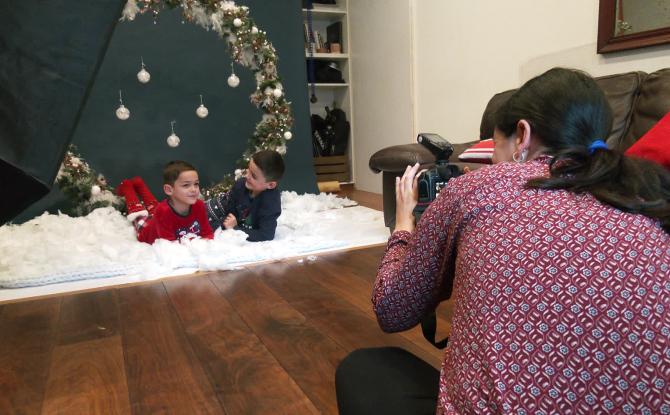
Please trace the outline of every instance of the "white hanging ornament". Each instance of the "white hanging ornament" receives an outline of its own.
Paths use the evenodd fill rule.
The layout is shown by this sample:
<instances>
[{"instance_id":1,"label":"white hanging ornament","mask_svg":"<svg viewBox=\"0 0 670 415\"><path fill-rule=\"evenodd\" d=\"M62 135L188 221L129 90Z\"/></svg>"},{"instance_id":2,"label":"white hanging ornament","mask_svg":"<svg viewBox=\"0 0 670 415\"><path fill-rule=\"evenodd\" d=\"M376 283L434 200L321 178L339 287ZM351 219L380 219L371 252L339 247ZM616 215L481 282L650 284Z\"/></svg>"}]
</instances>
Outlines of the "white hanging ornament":
<instances>
[{"instance_id":1,"label":"white hanging ornament","mask_svg":"<svg viewBox=\"0 0 670 415\"><path fill-rule=\"evenodd\" d=\"M290 140L292 137L292 133L290 131L286 131L283 136L286 140Z\"/></svg>"},{"instance_id":2,"label":"white hanging ornament","mask_svg":"<svg viewBox=\"0 0 670 415\"><path fill-rule=\"evenodd\" d=\"M233 25L238 28L242 26L242 20L239 18L235 18L233 21Z\"/></svg>"},{"instance_id":3,"label":"white hanging ornament","mask_svg":"<svg viewBox=\"0 0 670 415\"><path fill-rule=\"evenodd\" d=\"M149 82L151 77L150 73L144 68L146 68L142 57L141 60L141 69L137 74L137 78L140 83L145 84Z\"/></svg>"},{"instance_id":4,"label":"white hanging ornament","mask_svg":"<svg viewBox=\"0 0 670 415\"><path fill-rule=\"evenodd\" d=\"M204 106L202 98L202 95L200 95L200 99L201 103L199 107L196 110L196 114L199 118L203 119L207 117L209 112L207 107Z\"/></svg>"},{"instance_id":5,"label":"white hanging ornament","mask_svg":"<svg viewBox=\"0 0 670 415\"><path fill-rule=\"evenodd\" d=\"M234 65L231 61L231 68L232 74L228 77L227 81L229 86L233 88L237 87L240 83L240 79L235 75L234 70Z\"/></svg>"},{"instance_id":6,"label":"white hanging ornament","mask_svg":"<svg viewBox=\"0 0 670 415\"><path fill-rule=\"evenodd\" d=\"M123 120L127 120L130 116L130 112L123 104L122 97L122 93L120 89L119 92L119 98L120 104L118 108L116 110L116 115L118 119Z\"/></svg>"},{"instance_id":7,"label":"white hanging ornament","mask_svg":"<svg viewBox=\"0 0 670 415\"><path fill-rule=\"evenodd\" d=\"M93 185L91 188L91 195L94 196L98 195L101 193L101 189L100 186L96 185Z\"/></svg>"},{"instance_id":8,"label":"white hanging ornament","mask_svg":"<svg viewBox=\"0 0 670 415\"><path fill-rule=\"evenodd\" d=\"M171 134L167 139L167 144L171 147L177 147L180 143L180 138L175 134L174 129L174 125L177 121L172 121L171 124L172 133Z\"/></svg>"},{"instance_id":9,"label":"white hanging ornament","mask_svg":"<svg viewBox=\"0 0 670 415\"><path fill-rule=\"evenodd\" d=\"M276 98L280 98L283 94L282 90L279 88L275 88L272 92L273 96Z\"/></svg>"},{"instance_id":10,"label":"white hanging ornament","mask_svg":"<svg viewBox=\"0 0 670 415\"><path fill-rule=\"evenodd\" d=\"M251 33L254 34L258 34L259 31L257 27L255 26L254 25L251 29Z\"/></svg>"}]
</instances>

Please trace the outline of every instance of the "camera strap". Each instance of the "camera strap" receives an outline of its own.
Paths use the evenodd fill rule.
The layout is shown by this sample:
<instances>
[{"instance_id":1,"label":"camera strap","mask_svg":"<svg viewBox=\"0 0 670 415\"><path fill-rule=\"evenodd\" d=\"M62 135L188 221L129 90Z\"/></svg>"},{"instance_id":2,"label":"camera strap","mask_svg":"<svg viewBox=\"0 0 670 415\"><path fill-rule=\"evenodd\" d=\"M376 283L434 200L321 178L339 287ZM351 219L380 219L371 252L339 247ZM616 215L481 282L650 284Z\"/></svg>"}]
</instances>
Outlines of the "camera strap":
<instances>
[{"instance_id":1,"label":"camera strap","mask_svg":"<svg viewBox=\"0 0 670 415\"><path fill-rule=\"evenodd\" d=\"M425 339L434 346L439 349L442 349L446 347L448 342L448 337L446 337L440 341L436 341L436 329L437 327L436 314L434 310L428 314L422 319L421 324L422 333Z\"/></svg>"}]
</instances>

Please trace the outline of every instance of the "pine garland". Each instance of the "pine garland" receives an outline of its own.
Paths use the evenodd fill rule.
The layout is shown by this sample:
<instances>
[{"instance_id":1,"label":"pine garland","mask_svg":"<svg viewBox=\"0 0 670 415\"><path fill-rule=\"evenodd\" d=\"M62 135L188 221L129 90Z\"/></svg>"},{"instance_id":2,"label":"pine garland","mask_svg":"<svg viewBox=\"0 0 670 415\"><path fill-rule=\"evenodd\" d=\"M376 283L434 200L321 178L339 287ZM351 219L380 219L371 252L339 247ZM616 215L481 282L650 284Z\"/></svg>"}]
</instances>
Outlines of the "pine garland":
<instances>
[{"instance_id":1,"label":"pine garland","mask_svg":"<svg viewBox=\"0 0 670 415\"><path fill-rule=\"evenodd\" d=\"M256 126L254 133L247 143L247 148L237 163L237 167L245 169L254 152L266 149L275 150L285 155L287 142L292 138L291 128L293 123L290 104L286 99L277 69L278 56L265 31L259 30L254 21L249 15L249 9L245 6L237 6L234 1L226 0L128 0L123 12L122 20L133 20L137 14L152 13L155 20L165 7L172 9L180 7L185 20L199 25L208 30L214 30L222 38L227 41L233 61L254 71L257 87L250 97L251 102L265 113ZM223 182L228 183L234 182L231 175L227 175ZM218 187L227 186L219 182Z\"/></svg>"},{"instance_id":2,"label":"pine garland","mask_svg":"<svg viewBox=\"0 0 670 415\"><path fill-rule=\"evenodd\" d=\"M252 70L256 81L256 88L249 98L263 113L262 119L257 123L254 133L248 140L246 149L236 163L238 168L235 173L225 175L222 181L213 186L202 191L205 198L209 198L218 193L229 190L235 181L242 173L254 153L266 149L275 150L282 155L286 153L287 143L292 137L291 129L293 122L290 104L286 99L277 68L278 56L265 31L259 30L254 21L249 15L249 9L245 6L237 6L234 1L224 0L128 0L124 8L121 20L133 21L137 14L151 13L155 20L164 8L174 9L181 6L184 19L208 30L213 30L227 42L233 62ZM124 208L122 200L114 195L113 189L104 182L104 176L99 177L77 153L75 148L71 147L67 153L56 181L62 191L70 201L73 207L69 213L79 216L87 214L97 207L113 206L120 210ZM101 189L98 194L95 185Z\"/></svg>"},{"instance_id":3,"label":"pine garland","mask_svg":"<svg viewBox=\"0 0 670 415\"><path fill-rule=\"evenodd\" d=\"M66 209L65 213L75 216L85 216L93 210L102 207L111 206L121 211L125 211L125 204L122 199L116 196L113 187L109 186L104 176L97 173L88 164L78 153L75 145L70 145L69 149L66 154L56 178L56 182L62 192L71 203L71 206Z\"/></svg>"}]
</instances>

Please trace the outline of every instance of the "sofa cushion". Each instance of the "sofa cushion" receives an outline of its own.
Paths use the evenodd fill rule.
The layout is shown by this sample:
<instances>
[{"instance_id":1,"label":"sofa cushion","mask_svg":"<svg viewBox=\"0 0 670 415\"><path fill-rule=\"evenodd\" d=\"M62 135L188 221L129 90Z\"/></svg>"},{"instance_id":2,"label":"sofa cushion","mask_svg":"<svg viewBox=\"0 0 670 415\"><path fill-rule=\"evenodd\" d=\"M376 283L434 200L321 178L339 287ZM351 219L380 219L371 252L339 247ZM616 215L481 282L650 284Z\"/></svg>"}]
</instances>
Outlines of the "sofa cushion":
<instances>
[{"instance_id":1,"label":"sofa cushion","mask_svg":"<svg viewBox=\"0 0 670 415\"><path fill-rule=\"evenodd\" d=\"M633 110L630 126L626 134L616 148L623 151L632 145L648 131L662 118L670 111L670 68L666 68L652 73L647 76L640 87L640 93Z\"/></svg>"},{"instance_id":2,"label":"sofa cushion","mask_svg":"<svg viewBox=\"0 0 670 415\"><path fill-rule=\"evenodd\" d=\"M595 80L603 90L612 109L613 122L610 134L606 141L611 148L620 148L620 144L630 124L634 105L641 84L648 75L643 72L631 72L627 73L599 77Z\"/></svg>"},{"instance_id":3,"label":"sofa cushion","mask_svg":"<svg viewBox=\"0 0 670 415\"><path fill-rule=\"evenodd\" d=\"M458 156L458 160L465 162L476 163L480 163L491 164L493 155L494 148L494 144L493 139L485 139L487 140L482 140L469 147Z\"/></svg>"},{"instance_id":4,"label":"sofa cushion","mask_svg":"<svg viewBox=\"0 0 670 415\"><path fill-rule=\"evenodd\" d=\"M670 113L668 113L643 136L638 140L626 151L626 155L643 158L654 161L662 165L666 168L670 170Z\"/></svg>"}]
</instances>

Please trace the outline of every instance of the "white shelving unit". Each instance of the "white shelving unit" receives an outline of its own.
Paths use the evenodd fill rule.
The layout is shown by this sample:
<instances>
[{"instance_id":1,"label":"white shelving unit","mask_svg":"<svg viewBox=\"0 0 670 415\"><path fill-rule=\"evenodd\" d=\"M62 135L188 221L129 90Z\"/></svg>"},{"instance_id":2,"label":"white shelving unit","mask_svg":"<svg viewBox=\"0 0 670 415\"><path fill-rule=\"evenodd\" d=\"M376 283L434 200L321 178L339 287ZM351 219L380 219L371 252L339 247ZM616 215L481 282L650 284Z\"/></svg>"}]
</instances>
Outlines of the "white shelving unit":
<instances>
[{"instance_id":1,"label":"white shelving unit","mask_svg":"<svg viewBox=\"0 0 670 415\"><path fill-rule=\"evenodd\" d=\"M342 26L341 53L318 53L313 49L312 57L317 61L335 62L342 73L345 83L315 83L315 91L318 101L310 104L310 113L326 117L325 107L343 109L351 126L346 156L338 159L333 158L333 163L327 167L316 167L317 179L321 181L337 180L341 182L353 182L354 176L353 168L354 164L353 156L355 143L353 133L354 115L352 101L350 60L350 44L348 20L348 0L337 0L337 5L329 5L314 3L312 11L312 28L314 32L320 32L325 39L328 26L336 22L341 22ZM336 167L337 163L346 163L346 175L336 174L336 170L341 170ZM315 166L329 162L324 157L319 160L315 159ZM303 9L304 22L307 23L309 10ZM305 51L306 62L309 57L309 45L305 44ZM308 84L307 88L308 98L312 96L312 87Z\"/></svg>"}]
</instances>

